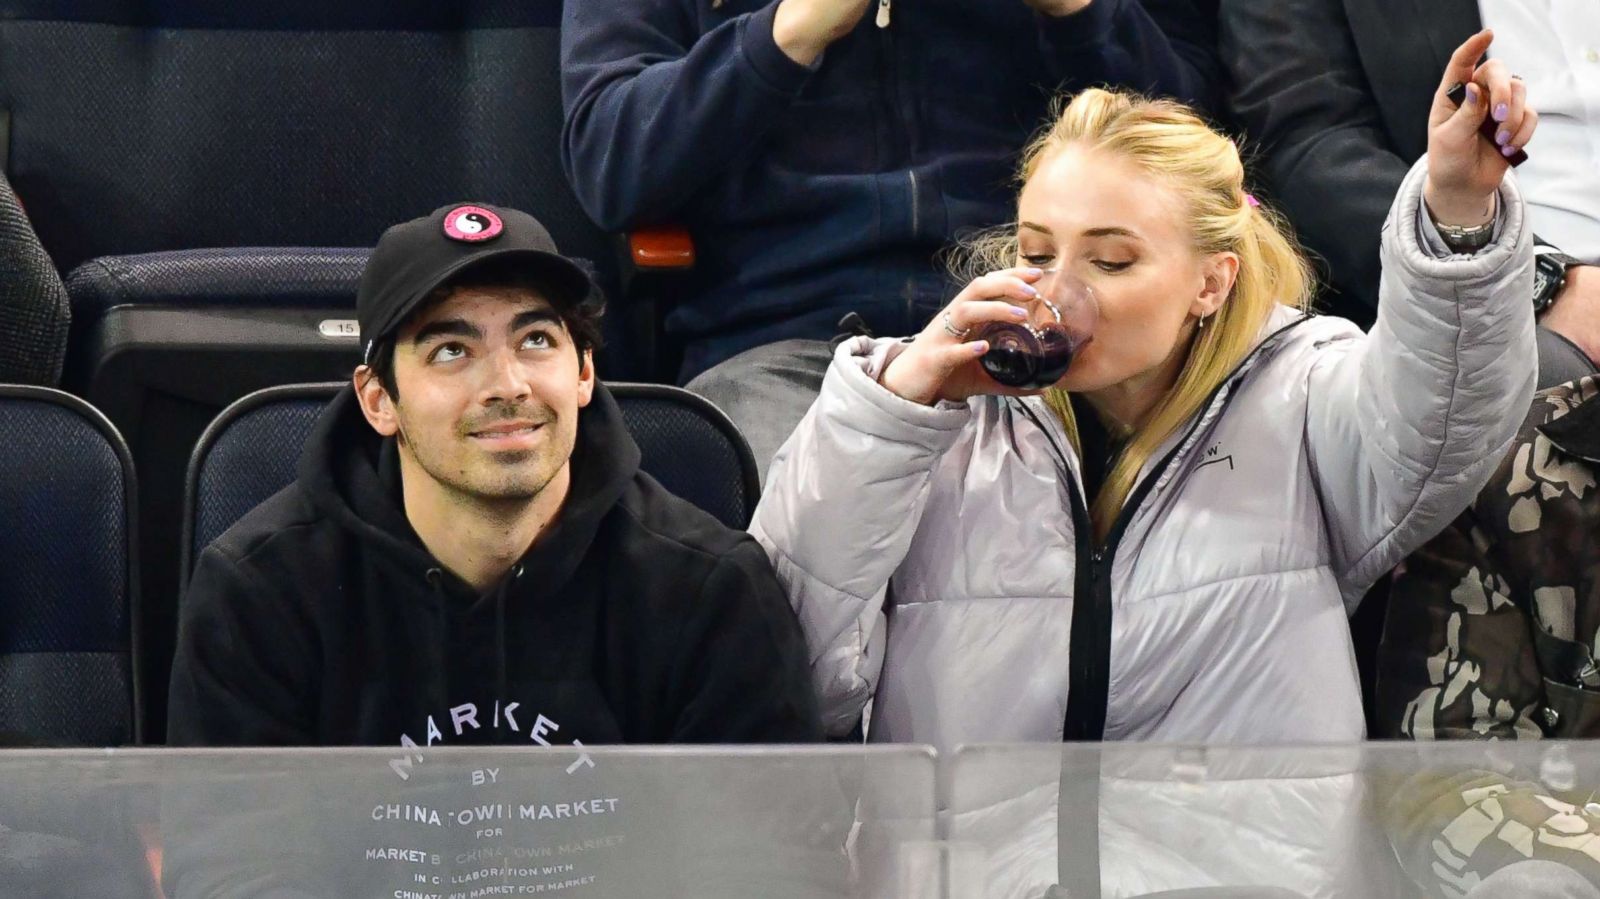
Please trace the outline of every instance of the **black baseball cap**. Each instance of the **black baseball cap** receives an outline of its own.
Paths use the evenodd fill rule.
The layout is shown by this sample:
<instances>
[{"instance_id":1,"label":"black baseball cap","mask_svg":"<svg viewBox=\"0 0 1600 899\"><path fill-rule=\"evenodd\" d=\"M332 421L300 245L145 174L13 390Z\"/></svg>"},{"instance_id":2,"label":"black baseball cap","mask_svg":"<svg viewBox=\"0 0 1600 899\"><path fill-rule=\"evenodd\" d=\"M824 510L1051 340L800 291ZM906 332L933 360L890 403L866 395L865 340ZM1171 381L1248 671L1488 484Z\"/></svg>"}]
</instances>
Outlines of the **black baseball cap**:
<instances>
[{"instance_id":1,"label":"black baseball cap","mask_svg":"<svg viewBox=\"0 0 1600 899\"><path fill-rule=\"evenodd\" d=\"M594 286L586 270L560 253L547 229L532 216L522 211L479 203L456 203L438 208L429 215L393 226L384 232L364 269L357 294L357 311L364 362L370 362L375 344L393 333L433 290L472 267L488 261L514 257L545 286L548 301L559 308L569 308L583 302Z\"/></svg>"}]
</instances>

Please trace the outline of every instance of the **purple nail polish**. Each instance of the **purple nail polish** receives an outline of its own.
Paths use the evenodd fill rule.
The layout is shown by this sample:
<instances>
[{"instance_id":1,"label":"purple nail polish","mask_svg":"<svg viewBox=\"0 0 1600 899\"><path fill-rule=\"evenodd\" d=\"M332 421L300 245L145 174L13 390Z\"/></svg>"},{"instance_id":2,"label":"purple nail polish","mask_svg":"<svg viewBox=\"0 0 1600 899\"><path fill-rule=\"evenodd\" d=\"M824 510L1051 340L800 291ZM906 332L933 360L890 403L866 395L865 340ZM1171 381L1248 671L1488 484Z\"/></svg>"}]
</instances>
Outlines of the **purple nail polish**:
<instances>
[{"instance_id":1,"label":"purple nail polish","mask_svg":"<svg viewBox=\"0 0 1600 899\"><path fill-rule=\"evenodd\" d=\"M1467 99L1467 103L1472 104L1476 104L1479 100L1480 92L1475 84L1468 84L1466 88Z\"/></svg>"},{"instance_id":2,"label":"purple nail polish","mask_svg":"<svg viewBox=\"0 0 1600 899\"><path fill-rule=\"evenodd\" d=\"M1023 285L1026 294L1030 297L1036 297L1039 293L1038 289L1028 284Z\"/></svg>"},{"instance_id":3,"label":"purple nail polish","mask_svg":"<svg viewBox=\"0 0 1600 899\"><path fill-rule=\"evenodd\" d=\"M1026 310L1020 307L1012 306L1010 308L1010 312L1014 317L1021 318L1026 318L1028 314Z\"/></svg>"},{"instance_id":4,"label":"purple nail polish","mask_svg":"<svg viewBox=\"0 0 1600 899\"><path fill-rule=\"evenodd\" d=\"M1494 121L1501 122L1505 121L1508 117L1509 112L1507 104L1501 103L1494 108L1493 113Z\"/></svg>"},{"instance_id":5,"label":"purple nail polish","mask_svg":"<svg viewBox=\"0 0 1600 899\"><path fill-rule=\"evenodd\" d=\"M1509 131L1502 129L1497 134L1495 140L1498 145L1505 146L1511 137Z\"/></svg>"},{"instance_id":6,"label":"purple nail polish","mask_svg":"<svg viewBox=\"0 0 1600 899\"><path fill-rule=\"evenodd\" d=\"M1517 148L1514 146L1508 145L1501 148L1501 151L1504 156L1509 157L1513 155L1517 152Z\"/></svg>"}]
</instances>

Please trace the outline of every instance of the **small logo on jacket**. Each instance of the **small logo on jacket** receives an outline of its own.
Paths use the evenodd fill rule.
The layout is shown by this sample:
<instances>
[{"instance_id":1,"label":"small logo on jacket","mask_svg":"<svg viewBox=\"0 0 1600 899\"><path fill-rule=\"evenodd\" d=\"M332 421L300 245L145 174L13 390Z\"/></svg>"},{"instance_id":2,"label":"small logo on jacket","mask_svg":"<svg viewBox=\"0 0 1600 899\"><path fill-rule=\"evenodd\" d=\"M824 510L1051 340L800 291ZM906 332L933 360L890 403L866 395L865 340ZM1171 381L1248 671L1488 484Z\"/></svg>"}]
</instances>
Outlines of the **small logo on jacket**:
<instances>
[{"instance_id":1,"label":"small logo on jacket","mask_svg":"<svg viewBox=\"0 0 1600 899\"><path fill-rule=\"evenodd\" d=\"M1224 456L1220 455L1221 448L1219 443L1213 445L1206 450L1205 457L1196 470L1212 465L1225 463L1230 471L1235 469L1233 458L1231 454Z\"/></svg>"}]
</instances>

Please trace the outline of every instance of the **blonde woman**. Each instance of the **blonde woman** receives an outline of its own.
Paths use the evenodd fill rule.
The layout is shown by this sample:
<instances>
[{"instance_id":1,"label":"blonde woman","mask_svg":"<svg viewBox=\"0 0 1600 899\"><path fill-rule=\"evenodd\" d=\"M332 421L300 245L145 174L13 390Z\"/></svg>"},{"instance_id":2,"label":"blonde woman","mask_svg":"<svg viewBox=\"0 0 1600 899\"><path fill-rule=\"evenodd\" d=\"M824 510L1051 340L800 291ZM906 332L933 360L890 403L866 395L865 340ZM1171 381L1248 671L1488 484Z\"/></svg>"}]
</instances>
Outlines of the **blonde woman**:
<instances>
[{"instance_id":1,"label":"blonde woman","mask_svg":"<svg viewBox=\"0 0 1600 899\"><path fill-rule=\"evenodd\" d=\"M1080 93L1024 156L1017 226L1007 240L1006 268L974 279L924 331L909 341L858 339L839 348L817 402L776 459L752 529L771 556L806 632L827 728L848 733L873 699L869 740L935 744L1102 739L1257 743L1360 740L1364 724L1346 615L1372 581L1450 521L1488 478L1524 417L1535 385L1531 244L1522 204L1499 147L1477 135L1489 111L1524 147L1538 119L1500 63L1473 64L1489 45L1486 33L1460 47L1439 89L1428 125L1430 150L1402 186L1381 237L1385 270L1378 324L1369 335L1344 320L1307 316L1311 276L1277 216L1248 196L1236 147L1178 104L1095 90ZM1064 271L1089 284L1099 300L1100 325L1063 380L1040 396L1000 387L978 366L984 322L1014 320L1013 305ZM1459 109L1445 95L1455 81L1472 82Z\"/></svg>"}]
</instances>

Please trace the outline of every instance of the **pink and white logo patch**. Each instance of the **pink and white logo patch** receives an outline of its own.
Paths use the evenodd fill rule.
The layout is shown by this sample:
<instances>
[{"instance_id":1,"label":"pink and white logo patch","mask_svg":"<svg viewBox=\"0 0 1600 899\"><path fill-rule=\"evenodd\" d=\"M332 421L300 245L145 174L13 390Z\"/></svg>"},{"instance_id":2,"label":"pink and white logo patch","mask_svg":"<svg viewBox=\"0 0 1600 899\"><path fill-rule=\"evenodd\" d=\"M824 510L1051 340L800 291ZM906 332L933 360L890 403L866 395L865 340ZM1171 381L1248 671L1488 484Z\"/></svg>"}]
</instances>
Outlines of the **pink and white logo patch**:
<instances>
[{"instance_id":1,"label":"pink and white logo patch","mask_svg":"<svg viewBox=\"0 0 1600 899\"><path fill-rule=\"evenodd\" d=\"M462 206L452 210L444 217L443 232L452 239L465 242L480 242L492 239L500 235L503 230L503 222L496 214L484 208L473 206Z\"/></svg>"}]
</instances>

